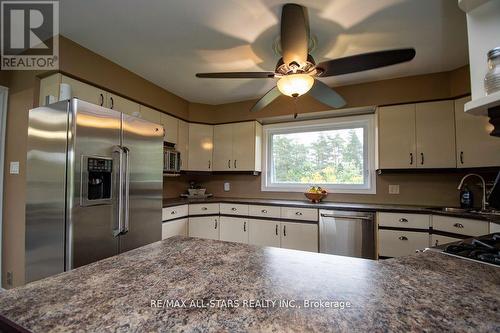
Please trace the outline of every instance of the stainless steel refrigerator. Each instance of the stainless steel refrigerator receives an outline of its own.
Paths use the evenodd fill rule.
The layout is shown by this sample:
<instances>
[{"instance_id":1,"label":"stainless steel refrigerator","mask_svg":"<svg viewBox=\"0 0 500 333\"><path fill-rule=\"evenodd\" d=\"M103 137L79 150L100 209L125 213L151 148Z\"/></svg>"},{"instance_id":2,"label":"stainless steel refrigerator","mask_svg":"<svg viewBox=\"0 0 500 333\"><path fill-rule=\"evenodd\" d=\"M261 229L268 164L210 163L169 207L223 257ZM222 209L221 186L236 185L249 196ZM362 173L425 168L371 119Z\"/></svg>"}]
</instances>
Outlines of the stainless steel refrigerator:
<instances>
[{"instance_id":1,"label":"stainless steel refrigerator","mask_svg":"<svg viewBox=\"0 0 500 333\"><path fill-rule=\"evenodd\" d=\"M33 281L127 251L161 239L162 182L163 156L163 129L160 125L76 99L72 99L29 110L27 170L26 241L26 282Z\"/></svg>"}]
</instances>

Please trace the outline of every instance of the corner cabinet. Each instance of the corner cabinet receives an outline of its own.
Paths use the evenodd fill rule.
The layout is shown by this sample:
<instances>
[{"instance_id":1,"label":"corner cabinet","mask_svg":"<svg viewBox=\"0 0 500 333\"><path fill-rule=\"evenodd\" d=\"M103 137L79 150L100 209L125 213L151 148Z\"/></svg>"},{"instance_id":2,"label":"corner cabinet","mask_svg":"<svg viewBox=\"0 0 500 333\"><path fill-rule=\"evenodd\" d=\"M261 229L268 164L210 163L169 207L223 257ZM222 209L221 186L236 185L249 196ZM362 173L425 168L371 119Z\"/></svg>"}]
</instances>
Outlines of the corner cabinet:
<instances>
[{"instance_id":1,"label":"corner cabinet","mask_svg":"<svg viewBox=\"0 0 500 333\"><path fill-rule=\"evenodd\" d=\"M214 127L214 140L213 163L213 171L261 171L261 157L262 135L262 125L255 121L216 125Z\"/></svg>"},{"instance_id":2,"label":"corner cabinet","mask_svg":"<svg viewBox=\"0 0 500 333\"><path fill-rule=\"evenodd\" d=\"M195 171L212 171L213 167L212 153L213 149L213 126L203 124L189 123L189 133L188 170Z\"/></svg>"},{"instance_id":3,"label":"corner cabinet","mask_svg":"<svg viewBox=\"0 0 500 333\"><path fill-rule=\"evenodd\" d=\"M464 104L471 100L469 96L461 99L455 100L455 114L457 154L457 166L460 168L483 167L491 167L500 166L500 139L489 135L493 129L493 125L490 124L487 117L474 116L464 111Z\"/></svg>"}]
</instances>

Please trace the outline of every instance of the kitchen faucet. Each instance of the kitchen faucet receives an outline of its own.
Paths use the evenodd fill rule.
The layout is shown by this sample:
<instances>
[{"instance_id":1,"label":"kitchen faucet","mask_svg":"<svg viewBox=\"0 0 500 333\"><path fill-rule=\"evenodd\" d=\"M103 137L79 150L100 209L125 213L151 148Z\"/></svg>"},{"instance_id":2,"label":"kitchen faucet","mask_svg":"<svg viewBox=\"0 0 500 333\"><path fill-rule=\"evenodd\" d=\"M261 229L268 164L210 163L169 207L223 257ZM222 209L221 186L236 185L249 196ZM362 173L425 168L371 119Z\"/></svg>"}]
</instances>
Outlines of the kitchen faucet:
<instances>
[{"instance_id":1,"label":"kitchen faucet","mask_svg":"<svg viewBox=\"0 0 500 333\"><path fill-rule=\"evenodd\" d=\"M471 173L466 175L461 179L460 183L457 188L459 190L461 190L464 182L466 179L472 176L478 177L481 180L482 184L482 204L481 211L485 211L486 209L487 202L486 201L486 185L485 181L483 177L479 175L474 173Z\"/></svg>"}]
</instances>

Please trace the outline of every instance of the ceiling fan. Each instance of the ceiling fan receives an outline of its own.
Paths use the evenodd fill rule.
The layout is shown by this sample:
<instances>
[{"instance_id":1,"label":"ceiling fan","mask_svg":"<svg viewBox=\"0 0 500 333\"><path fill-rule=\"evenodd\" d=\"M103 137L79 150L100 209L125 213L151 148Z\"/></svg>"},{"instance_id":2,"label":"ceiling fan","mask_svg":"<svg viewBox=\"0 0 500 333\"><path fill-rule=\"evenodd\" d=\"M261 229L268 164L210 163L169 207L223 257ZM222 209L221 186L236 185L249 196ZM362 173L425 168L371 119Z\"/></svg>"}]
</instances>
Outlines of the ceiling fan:
<instances>
[{"instance_id":1,"label":"ceiling fan","mask_svg":"<svg viewBox=\"0 0 500 333\"><path fill-rule=\"evenodd\" d=\"M308 20L305 7L295 4L285 4L282 9L281 24L281 34L280 38L282 53L282 57L278 62L274 72L229 72L207 73L196 73L197 78L228 78L232 79L247 78L278 78L277 86L270 90L252 107L251 111L259 111L268 105L281 94L287 95L296 98L308 92L316 99L324 104L336 108L342 107L346 104L343 98L331 88L314 77L327 77L352 73L391 65L409 61L415 57L415 49L411 48L381 51L361 54L330 60L316 64L313 58L308 52L309 39L310 37Z\"/></svg>"}]
</instances>

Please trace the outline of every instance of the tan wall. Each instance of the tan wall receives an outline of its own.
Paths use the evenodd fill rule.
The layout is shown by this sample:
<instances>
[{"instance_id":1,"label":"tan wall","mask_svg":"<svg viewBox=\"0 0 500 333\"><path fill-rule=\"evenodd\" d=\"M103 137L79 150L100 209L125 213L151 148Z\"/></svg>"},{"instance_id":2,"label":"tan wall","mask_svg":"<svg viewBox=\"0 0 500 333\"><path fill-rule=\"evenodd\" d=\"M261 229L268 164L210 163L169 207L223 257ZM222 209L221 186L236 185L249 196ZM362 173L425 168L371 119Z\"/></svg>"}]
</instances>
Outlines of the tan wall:
<instances>
[{"instance_id":1,"label":"tan wall","mask_svg":"<svg viewBox=\"0 0 500 333\"><path fill-rule=\"evenodd\" d=\"M46 74L42 72L28 71L13 71L9 72L0 72L0 85L5 85L9 87L9 98L7 119L5 169L8 170L9 161L20 161L20 175L4 174L4 197L2 259L2 286L6 287L6 272L11 271L14 275L14 286L24 284L24 246L26 183L25 171L26 157L28 110L38 105L39 81L38 76ZM67 74L76 77L107 90L121 95L128 96L136 101L172 114L184 119L188 119L188 102L181 98L153 84L133 73L61 36L60 41L60 70Z\"/></svg>"}]
</instances>

